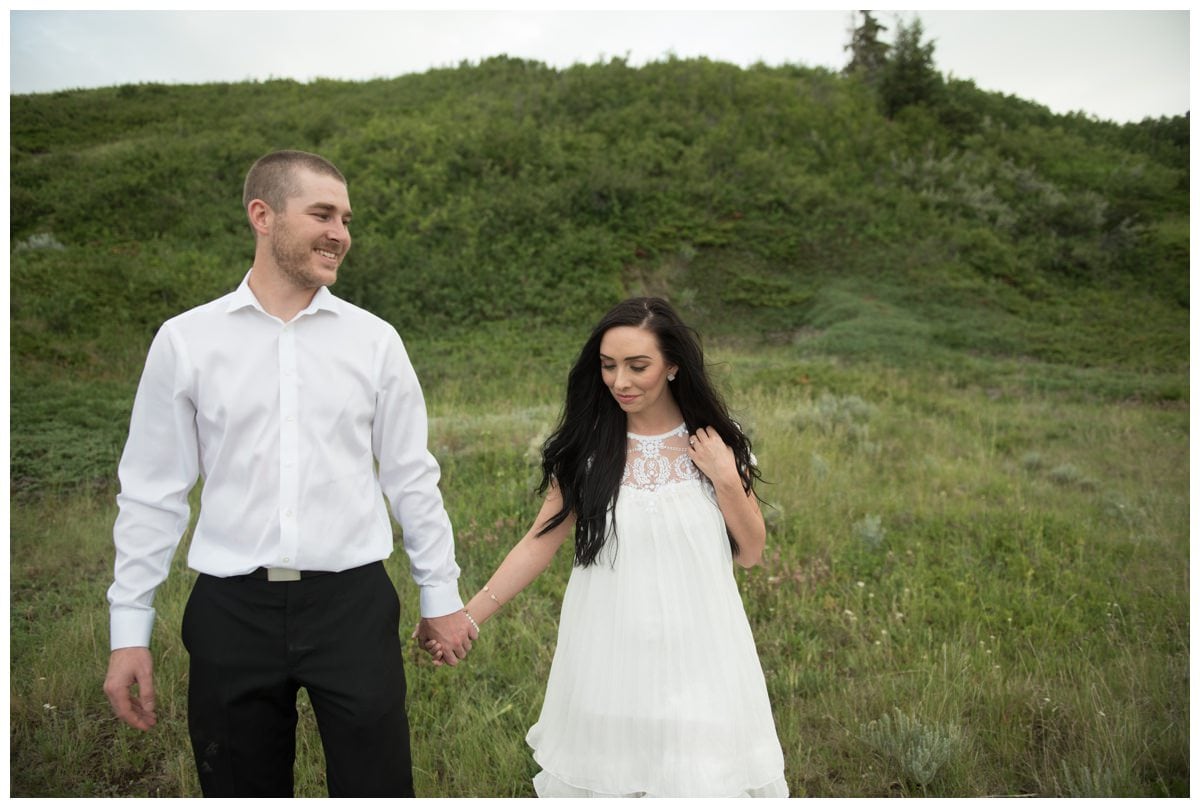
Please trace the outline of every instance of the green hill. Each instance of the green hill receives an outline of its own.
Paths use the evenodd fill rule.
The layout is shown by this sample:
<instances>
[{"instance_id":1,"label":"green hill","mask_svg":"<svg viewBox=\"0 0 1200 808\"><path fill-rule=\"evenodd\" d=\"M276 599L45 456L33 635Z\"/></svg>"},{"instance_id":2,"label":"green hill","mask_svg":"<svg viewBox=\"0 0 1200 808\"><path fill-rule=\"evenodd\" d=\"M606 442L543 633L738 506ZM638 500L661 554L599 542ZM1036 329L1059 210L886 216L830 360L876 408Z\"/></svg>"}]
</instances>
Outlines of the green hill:
<instances>
[{"instance_id":1,"label":"green hill","mask_svg":"<svg viewBox=\"0 0 1200 808\"><path fill-rule=\"evenodd\" d=\"M237 285L252 258L252 241L240 207L240 182L251 161L272 148L301 148L326 154L347 174L355 213L355 242L336 292L392 321L410 342L427 385L497 365L521 375L546 356L564 363L582 332L610 303L635 292L667 294L713 340L789 347L797 356L957 369L969 377L1014 371L1042 386L1088 387L1095 395L1160 399L1187 397L1189 120L1185 117L1120 126L1075 115L1061 117L1025 100L980 91L969 82L945 81L935 102L910 105L887 118L872 86L857 77L794 66L741 68L709 61L671 59L636 69L619 60L559 70L502 56L477 64L366 83L277 81L193 86L138 85L11 98L11 227L12 475L17 493L54 484L111 480L144 350L161 320Z\"/></svg>"}]
</instances>

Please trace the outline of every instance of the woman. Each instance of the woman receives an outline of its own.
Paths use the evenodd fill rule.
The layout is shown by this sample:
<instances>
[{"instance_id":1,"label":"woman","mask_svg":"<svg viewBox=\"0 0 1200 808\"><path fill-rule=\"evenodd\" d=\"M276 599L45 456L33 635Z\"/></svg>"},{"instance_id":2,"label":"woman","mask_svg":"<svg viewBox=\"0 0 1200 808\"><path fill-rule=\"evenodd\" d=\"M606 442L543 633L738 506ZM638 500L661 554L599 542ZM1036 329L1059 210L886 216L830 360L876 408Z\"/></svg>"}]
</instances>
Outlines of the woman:
<instances>
[{"instance_id":1,"label":"woman","mask_svg":"<svg viewBox=\"0 0 1200 808\"><path fill-rule=\"evenodd\" d=\"M533 781L538 796L787 796L782 755L755 646L732 571L732 560L747 568L760 562L766 530L752 485L759 475L749 445L707 378L698 339L663 299L638 297L615 306L596 326L570 373L563 417L543 448L542 506L534 525L465 608L472 621L481 626L543 571L573 528L575 564L564 596L557 644L541 715L526 737L542 770ZM425 646L440 661L442 649L431 640Z\"/></svg>"}]
</instances>

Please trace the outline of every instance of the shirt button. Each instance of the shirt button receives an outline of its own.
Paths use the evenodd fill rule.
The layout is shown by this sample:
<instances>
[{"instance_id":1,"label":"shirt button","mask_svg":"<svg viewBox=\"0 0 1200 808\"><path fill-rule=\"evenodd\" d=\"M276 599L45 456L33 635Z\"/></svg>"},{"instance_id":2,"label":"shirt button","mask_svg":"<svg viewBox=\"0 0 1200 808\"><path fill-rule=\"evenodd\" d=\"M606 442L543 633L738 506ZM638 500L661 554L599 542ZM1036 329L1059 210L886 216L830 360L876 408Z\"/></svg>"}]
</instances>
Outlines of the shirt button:
<instances>
[{"instance_id":1,"label":"shirt button","mask_svg":"<svg viewBox=\"0 0 1200 808\"><path fill-rule=\"evenodd\" d=\"M290 557L284 557L280 560L285 563L290 563L291 561Z\"/></svg>"}]
</instances>

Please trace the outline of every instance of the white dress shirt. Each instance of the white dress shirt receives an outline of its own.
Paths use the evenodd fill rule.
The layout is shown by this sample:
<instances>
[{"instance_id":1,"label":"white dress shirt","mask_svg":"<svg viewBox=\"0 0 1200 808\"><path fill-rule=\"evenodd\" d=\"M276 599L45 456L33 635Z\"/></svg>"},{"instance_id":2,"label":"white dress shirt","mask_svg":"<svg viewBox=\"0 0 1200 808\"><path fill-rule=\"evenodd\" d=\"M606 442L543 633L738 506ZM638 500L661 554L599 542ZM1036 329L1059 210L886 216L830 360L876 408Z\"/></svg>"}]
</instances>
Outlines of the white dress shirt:
<instances>
[{"instance_id":1,"label":"white dress shirt","mask_svg":"<svg viewBox=\"0 0 1200 808\"><path fill-rule=\"evenodd\" d=\"M248 274L236 291L166 321L153 339L134 403L128 440L120 463L114 582L109 591L112 648L149 645L154 618L153 599L190 519L189 491L203 477L199 518L190 545L187 564L196 571L222 577L247 573L261 566L339 572L389 557L394 537L385 498L401 527L424 617L442 616L462 608L451 526L438 486L440 468L427 448L427 416L421 389L400 337L390 324L320 288L309 306L286 324L263 309L248 286Z\"/></svg>"}]
</instances>

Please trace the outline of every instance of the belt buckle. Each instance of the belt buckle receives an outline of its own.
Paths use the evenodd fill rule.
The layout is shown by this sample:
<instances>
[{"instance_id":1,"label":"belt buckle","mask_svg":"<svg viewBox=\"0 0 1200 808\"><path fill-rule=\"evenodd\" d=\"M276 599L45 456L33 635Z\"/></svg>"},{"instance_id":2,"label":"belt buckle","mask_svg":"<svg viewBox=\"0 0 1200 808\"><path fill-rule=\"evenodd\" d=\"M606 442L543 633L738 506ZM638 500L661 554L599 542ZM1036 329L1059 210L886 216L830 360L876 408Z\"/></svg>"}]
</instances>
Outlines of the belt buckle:
<instances>
[{"instance_id":1,"label":"belt buckle","mask_svg":"<svg viewBox=\"0 0 1200 808\"><path fill-rule=\"evenodd\" d=\"M291 581L297 581L301 580L301 574L299 570L272 567L267 569L267 580L272 582Z\"/></svg>"}]
</instances>

